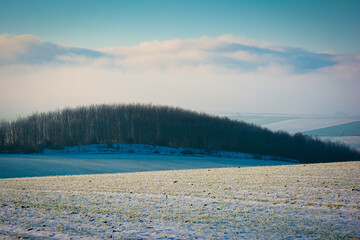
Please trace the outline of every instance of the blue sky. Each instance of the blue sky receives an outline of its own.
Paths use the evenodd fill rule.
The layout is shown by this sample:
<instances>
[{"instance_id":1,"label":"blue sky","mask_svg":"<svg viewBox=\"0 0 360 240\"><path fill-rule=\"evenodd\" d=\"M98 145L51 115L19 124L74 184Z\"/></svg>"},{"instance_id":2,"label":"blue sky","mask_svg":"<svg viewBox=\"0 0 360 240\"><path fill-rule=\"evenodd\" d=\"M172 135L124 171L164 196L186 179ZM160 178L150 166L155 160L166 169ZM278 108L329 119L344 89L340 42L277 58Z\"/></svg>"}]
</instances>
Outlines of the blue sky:
<instances>
[{"instance_id":1,"label":"blue sky","mask_svg":"<svg viewBox=\"0 0 360 240\"><path fill-rule=\"evenodd\" d=\"M107 103L149 103L176 106L204 112L239 112L305 114L330 114L342 112L352 115L360 115L360 13L360 1L346 0L273 0L253 1L169 0L147 1L133 0L125 1L61 0L0 0L0 118L39 111L45 111L71 106Z\"/></svg>"},{"instance_id":2,"label":"blue sky","mask_svg":"<svg viewBox=\"0 0 360 240\"><path fill-rule=\"evenodd\" d=\"M207 0L156 0L152 1L136 0L111 0L105 1L83 0L50 0L0 0L0 32L14 35L27 34L38 36L42 40L89 48L99 48L111 46L130 45L136 45L144 41L174 39L198 38L205 35L213 37L225 34L237 35L263 41L275 42L308 49L314 51L333 51L347 53L360 52L360 1L348 0L289 0L285 1L275 0L250 0L246 1L236 0L232 1L228 0L215 1Z\"/></svg>"}]
</instances>

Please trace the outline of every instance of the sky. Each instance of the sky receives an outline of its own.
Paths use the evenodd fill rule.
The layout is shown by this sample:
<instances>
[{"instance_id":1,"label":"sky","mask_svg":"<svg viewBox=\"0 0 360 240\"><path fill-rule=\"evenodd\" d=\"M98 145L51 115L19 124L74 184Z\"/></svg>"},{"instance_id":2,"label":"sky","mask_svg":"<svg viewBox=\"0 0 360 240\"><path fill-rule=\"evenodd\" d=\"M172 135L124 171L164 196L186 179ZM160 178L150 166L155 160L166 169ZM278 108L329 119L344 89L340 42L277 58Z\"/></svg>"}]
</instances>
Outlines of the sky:
<instances>
[{"instance_id":1,"label":"sky","mask_svg":"<svg viewBox=\"0 0 360 240\"><path fill-rule=\"evenodd\" d=\"M239 112L303 114L330 114L341 112L352 115L360 115L360 13L360 1L348 0L287 0L217 1L187 0L149 1L131 0L127 1L61 0L44 1L34 0L0 0L0 118L81 105L108 103L147 103L176 106L204 112Z\"/></svg>"}]
</instances>

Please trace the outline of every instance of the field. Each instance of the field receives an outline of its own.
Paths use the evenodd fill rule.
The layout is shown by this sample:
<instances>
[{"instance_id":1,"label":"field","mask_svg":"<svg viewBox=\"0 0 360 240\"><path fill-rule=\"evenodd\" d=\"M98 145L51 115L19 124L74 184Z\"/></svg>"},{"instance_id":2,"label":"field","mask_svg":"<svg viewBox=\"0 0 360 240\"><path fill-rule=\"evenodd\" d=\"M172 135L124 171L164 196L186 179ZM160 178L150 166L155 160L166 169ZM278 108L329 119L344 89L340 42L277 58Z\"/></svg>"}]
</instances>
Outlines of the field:
<instances>
[{"instance_id":1,"label":"field","mask_svg":"<svg viewBox=\"0 0 360 240\"><path fill-rule=\"evenodd\" d=\"M258 125L261 125L273 123L283 121L295 119L297 119L297 117L276 116L259 116L257 115L253 116L249 116L235 115L233 116L229 116L230 119L235 120L242 121Z\"/></svg>"},{"instance_id":2,"label":"field","mask_svg":"<svg viewBox=\"0 0 360 240\"><path fill-rule=\"evenodd\" d=\"M285 116L277 115L245 115L247 116L239 115L228 115L229 118L259 125L274 131L282 130L293 134L300 132L304 134L314 136L335 142L339 142L348 145L352 148L360 151L360 117L337 117L319 116L283 115Z\"/></svg>"},{"instance_id":3,"label":"field","mask_svg":"<svg viewBox=\"0 0 360 240\"><path fill-rule=\"evenodd\" d=\"M303 132L303 133L308 135L323 136L360 136L360 121L356 121L350 123L342 124L330 127L322 128L314 130L308 131Z\"/></svg>"},{"instance_id":4,"label":"field","mask_svg":"<svg viewBox=\"0 0 360 240\"><path fill-rule=\"evenodd\" d=\"M356 118L345 118L325 117L306 117L302 118L299 118L290 120L280 121L274 123L266 124L262 125L262 126L274 131L280 130L284 130L292 134L299 132L304 132L321 128L330 127L342 124L350 123L351 122L357 121L360 119Z\"/></svg>"},{"instance_id":5,"label":"field","mask_svg":"<svg viewBox=\"0 0 360 240\"><path fill-rule=\"evenodd\" d=\"M332 117L324 116L290 115L243 115L227 115L230 119L248 122L265 127L273 131L283 130L288 132L292 134L299 132L305 133L305 132L319 129L332 127L336 126L343 129L339 129L345 131L346 131L346 136L351 136L358 135L360 117Z\"/></svg>"},{"instance_id":6,"label":"field","mask_svg":"<svg viewBox=\"0 0 360 240\"><path fill-rule=\"evenodd\" d=\"M166 170L192 169L207 168L234 167L279 165L290 164L287 162L270 160L248 159L247 158L239 159L208 157L173 156L159 155L146 155L124 154L74 154L57 156L49 155L43 155L39 156L33 155L0 155L0 178L28 177L41 176L67 175L90 174L115 173L153 171Z\"/></svg>"},{"instance_id":7,"label":"field","mask_svg":"<svg viewBox=\"0 0 360 240\"><path fill-rule=\"evenodd\" d=\"M349 146L354 149L355 149L360 152L360 136L345 136L343 137L319 137L319 139L325 140L329 140L335 142L337 142L348 145Z\"/></svg>"},{"instance_id":8,"label":"field","mask_svg":"<svg viewBox=\"0 0 360 240\"><path fill-rule=\"evenodd\" d=\"M56 149L44 149L42 154L0 154L0 178L28 177L43 176L66 175L92 174L134 172L189 169L232 167L262 166L290 164L289 161L297 163L296 160L277 158L266 156L259 156L235 152L219 151L214 151L206 152L200 149L180 148L138 144L125 144L115 143L109 148L107 144L98 144L67 147Z\"/></svg>"},{"instance_id":9,"label":"field","mask_svg":"<svg viewBox=\"0 0 360 240\"><path fill-rule=\"evenodd\" d=\"M360 239L360 162L355 162L325 164L207 169L130 173L23 178L15 179L0 179L0 235L4 238L55 238L59 239L82 238L94 239L115 238L137 239L141 238L154 239L174 238L179 239L256 239L277 239L292 238L315 239Z\"/></svg>"}]
</instances>

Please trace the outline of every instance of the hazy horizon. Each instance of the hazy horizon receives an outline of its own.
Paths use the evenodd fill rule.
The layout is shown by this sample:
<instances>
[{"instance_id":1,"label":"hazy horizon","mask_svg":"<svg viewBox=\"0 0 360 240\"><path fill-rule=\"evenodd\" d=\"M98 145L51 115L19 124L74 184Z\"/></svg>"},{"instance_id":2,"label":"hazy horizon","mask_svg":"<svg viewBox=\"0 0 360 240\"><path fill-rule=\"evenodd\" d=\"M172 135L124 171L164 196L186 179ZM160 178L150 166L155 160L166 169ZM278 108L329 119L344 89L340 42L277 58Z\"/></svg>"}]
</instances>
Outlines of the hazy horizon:
<instances>
[{"instance_id":1,"label":"hazy horizon","mask_svg":"<svg viewBox=\"0 0 360 240\"><path fill-rule=\"evenodd\" d=\"M173 106L202 112L215 113L233 112L248 113L303 114L332 115L339 113L352 116L360 116L360 30L359 1L264 1L109 1L105 2L97 1L18 1L0 0L0 119L21 115L83 105L110 103L138 103Z\"/></svg>"}]
</instances>

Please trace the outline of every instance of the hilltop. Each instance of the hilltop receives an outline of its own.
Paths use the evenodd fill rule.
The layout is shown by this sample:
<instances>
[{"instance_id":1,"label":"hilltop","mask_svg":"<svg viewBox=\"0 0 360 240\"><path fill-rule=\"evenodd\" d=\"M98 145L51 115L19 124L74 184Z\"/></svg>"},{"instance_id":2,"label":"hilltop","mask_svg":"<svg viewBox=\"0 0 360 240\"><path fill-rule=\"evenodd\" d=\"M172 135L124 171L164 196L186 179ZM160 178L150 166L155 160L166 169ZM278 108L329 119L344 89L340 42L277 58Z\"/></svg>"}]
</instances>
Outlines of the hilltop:
<instances>
[{"instance_id":1,"label":"hilltop","mask_svg":"<svg viewBox=\"0 0 360 240\"><path fill-rule=\"evenodd\" d=\"M360 160L360 153L352 150L347 146L336 143L322 141L299 133L292 135L282 131L274 132L256 125L230 119L226 117L220 117L172 107L135 104L116 104L112 105L95 105L72 108L43 113L37 113L12 121L0 121L0 151L8 153L23 152L35 152L45 148L54 148L62 146L73 146L95 144L108 144L110 147L112 143L144 144L164 146L202 149L206 151L226 151L265 155L294 159L307 163L314 162L332 162Z\"/></svg>"}]
</instances>

